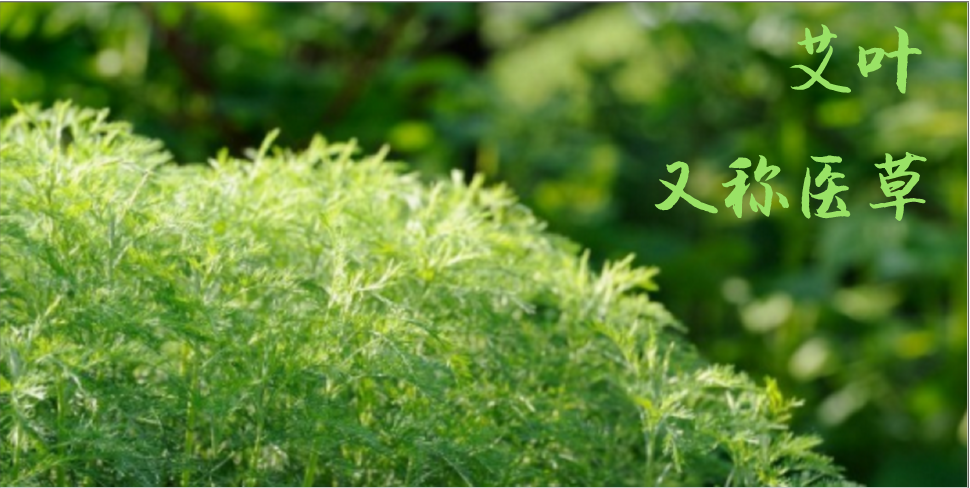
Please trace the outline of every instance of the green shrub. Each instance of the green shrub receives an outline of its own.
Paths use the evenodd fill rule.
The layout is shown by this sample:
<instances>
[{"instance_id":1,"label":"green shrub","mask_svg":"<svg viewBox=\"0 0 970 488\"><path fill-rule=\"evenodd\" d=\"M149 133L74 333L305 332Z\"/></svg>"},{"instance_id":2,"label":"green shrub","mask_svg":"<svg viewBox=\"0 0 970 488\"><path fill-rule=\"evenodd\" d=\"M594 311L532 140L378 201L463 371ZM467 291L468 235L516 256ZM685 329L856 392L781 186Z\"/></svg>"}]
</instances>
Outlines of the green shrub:
<instances>
[{"instance_id":1,"label":"green shrub","mask_svg":"<svg viewBox=\"0 0 970 488\"><path fill-rule=\"evenodd\" d=\"M593 274L571 244L551 234L503 188L484 188L481 178L466 186L461 176L429 185L376 156L357 158L354 144L334 144L318 137L301 153L272 147L273 133L246 162L222 154L207 167L170 165L159 143L132 134L126 125L106 121L107 114L60 104L49 110L26 107L4 120L0 137L0 427L0 482L4 485L283 485L316 484L373 485L723 485L844 484L836 468L810 448L818 441L789 433L786 426L791 404L770 381L763 388L726 367L706 364L682 338L676 321L646 295L656 270L631 268L627 259Z\"/></svg>"}]
</instances>

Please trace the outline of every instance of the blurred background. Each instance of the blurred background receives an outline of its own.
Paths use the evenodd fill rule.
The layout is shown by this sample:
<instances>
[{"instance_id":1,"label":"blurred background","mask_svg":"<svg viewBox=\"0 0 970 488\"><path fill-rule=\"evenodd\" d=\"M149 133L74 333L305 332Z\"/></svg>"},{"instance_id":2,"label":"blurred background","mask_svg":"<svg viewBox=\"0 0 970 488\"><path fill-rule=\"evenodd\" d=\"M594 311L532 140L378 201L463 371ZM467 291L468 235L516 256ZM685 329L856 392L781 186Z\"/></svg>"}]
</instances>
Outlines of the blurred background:
<instances>
[{"instance_id":1,"label":"blurred background","mask_svg":"<svg viewBox=\"0 0 970 488\"><path fill-rule=\"evenodd\" d=\"M794 421L797 431L824 436L824 447L857 483L897 486L962 485L967 481L967 3L608 4L554 3L434 4L309 4L207 3L203 4L3 3L0 7L0 111L9 115L15 100L48 104L60 98L112 110L113 118L130 120L138 132L163 139L180 163L201 163L224 147L238 156L278 126L281 145L304 146L317 131L333 141L356 137L368 153L389 142L394 156L429 178L457 169L484 173L491 183L507 183L556 231L589 248L597 262L636 253L639 264L660 266L659 299L683 321L697 347L712 361L732 363L756 378L777 377L787 393L805 400ZM763 156L782 171L770 183L790 201L788 210L775 202L769 218L745 208L740 220L724 204L735 158ZM809 156L840 155L850 218L805 218L800 211L802 178L823 168ZM926 204L907 204L902 222L894 220L894 210L868 207L882 201L878 167L888 151L897 160L908 152L927 158L909 167L921 176L909 197L926 199ZM896 59L883 58L881 69L863 78L857 65L859 47L897 50L897 25L923 54L909 57L907 93L896 88ZM852 92L838 94L817 84L804 91L791 90L809 79L795 64L816 68L824 57L799 47L806 26L819 35L823 23L837 36L823 78ZM654 207L670 194L659 180L677 181L665 168L677 160L690 164L689 194L720 210L711 215L681 202L667 212Z\"/></svg>"}]
</instances>

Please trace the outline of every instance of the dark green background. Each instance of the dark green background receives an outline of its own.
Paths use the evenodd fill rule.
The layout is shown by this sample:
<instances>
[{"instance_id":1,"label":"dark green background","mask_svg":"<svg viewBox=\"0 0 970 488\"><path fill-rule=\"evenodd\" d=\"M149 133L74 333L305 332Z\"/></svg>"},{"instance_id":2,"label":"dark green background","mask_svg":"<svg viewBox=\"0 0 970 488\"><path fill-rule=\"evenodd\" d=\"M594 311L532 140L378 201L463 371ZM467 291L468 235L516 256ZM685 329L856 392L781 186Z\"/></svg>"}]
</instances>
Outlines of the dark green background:
<instances>
[{"instance_id":1,"label":"dark green background","mask_svg":"<svg viewBox=\"0 0 970 488\"><path fill-rule=\"evenodd\" d=\"M589 247L598 261L636 252L640 264L662 267L657 296L689 327L691 338L711 360L734 363L756 377L777 376L786 392L804 399L795 428L824 436L825 447L857 482L881 485L961 485L966 482L967 308L966 295L967 3L752 4L10 4L0 5L0 109L9 114L14 100L49 104L61 98L112 110L115 118L131 120L139 132L163 139L180 162L201 162L226 145L234 155L259 144L266 132L279 126L281 145L303 145L318 131L332 140L356 137L369 152L389 142L393 154L430 178L455 168L484 172L492 183L506 182L557 231ZM770 218L746 209L740 220L723 204L734 172L727 167L740 156L756 162L760 154L782 171L770 183L791 202L787 210L774 203ZM825 220L801 215L801 184L807 167L815 175L823 167L809 156L840 155L850 217ZM908 152L928 158L911 166L921 177L910 196L927 202L908 205L900 223L889 209L873 210L868 204L883 202L877 167L889 152L897 160ZM895 59L864 79L857 66L859 47L897 49L896 25L923 54L910 57L907 94L897 91ZM798 46L807 26L817 36L823 23L837 36L824 78L852 92L835 93L818 85L795 92L808 76L791 65L819 66L823 57ZM676 181L664 168L677 160L690 164L689 193L720 210L712 216L681 202L665 213L654 207L670 193L658 180Z\"/></svg>"}]
</instances>

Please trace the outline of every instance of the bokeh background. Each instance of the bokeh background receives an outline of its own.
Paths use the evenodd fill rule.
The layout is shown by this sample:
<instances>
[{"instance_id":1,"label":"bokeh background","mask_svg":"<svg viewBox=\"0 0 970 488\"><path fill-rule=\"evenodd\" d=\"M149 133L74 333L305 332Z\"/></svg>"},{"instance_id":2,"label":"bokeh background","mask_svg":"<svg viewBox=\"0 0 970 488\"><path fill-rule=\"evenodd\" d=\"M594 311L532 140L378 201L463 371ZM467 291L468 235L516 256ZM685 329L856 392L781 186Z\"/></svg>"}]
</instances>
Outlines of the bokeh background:
<instances>
[{"instance_id":1,"label":"bokeh background","mask_svg":"<svg viewBox=\"0 0 970 488\"><path fill-rule=\"evenodd\" d=\"M824 447L857 483L897 486L962 485L967 481L967 3L605 4L548 3L492 4L207 4L3 3L0 7L0 110L9 115L15 101L48 103L65 98L86 106L110 107L115 118L130 120L139 132L163 139L180 163L198 164L224 147L240 156L278 126L282 145L303 146L315 132L336 141L355 137L368 152L390 143L393 156L430 179L457 169L485 173L492 184L507 183L556 231L589 248L598 262L636 252L638 264L661 266L657 297L684 322L694 343L710 360L731 363L755 377L776 376L787 393L805 399L794 428L824 436ZM735 158L763 156L782 171L770 183L791 202L787 210L774 203L770 218L746 209L740 220L724 204ZM822 170L809 156L840 155L850 218L805 218L800 211L802 177ZM921 177L910 196L927 202L907 205L902 222L894 220L894 209L871 209L868 204L883 202L877 167L889 152L895 160L909 152L928 159L911 166ZM897 91L895 60L884 58L881 69L863 78L857 65L859 47L897 49L896 25L923 54L909 57L907 94ZM852 91L838 94L819 85L795 92L808 76L791 65L819 66L823 57L798 46L807 26L817 36L823 23L837 36L824 78ZM659 180L677 181L665 168L677 160L690 164L689 194L720 209L711 215L681 202L668 212L654 207L670 194Z\"/></svg>"}]
</instances>

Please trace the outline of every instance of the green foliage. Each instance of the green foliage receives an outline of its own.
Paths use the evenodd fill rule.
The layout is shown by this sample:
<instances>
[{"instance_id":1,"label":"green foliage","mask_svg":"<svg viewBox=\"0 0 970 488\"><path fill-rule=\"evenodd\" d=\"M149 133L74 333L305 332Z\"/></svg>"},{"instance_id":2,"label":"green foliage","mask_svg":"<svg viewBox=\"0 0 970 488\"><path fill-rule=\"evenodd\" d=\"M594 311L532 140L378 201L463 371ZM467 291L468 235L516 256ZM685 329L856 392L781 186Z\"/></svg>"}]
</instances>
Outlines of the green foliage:
<instances>
[{"instance_id":1,"label":"green foliage","mask_svg":"<svg viewBox=\"0 0 970 488\"><path fill-rule=\"evenodd\" d=\"M846 483L827 459L811 451L817 440L792 435L786 427L794 402L784 399L772 380L763 388L727 367L708 365L686 344L674 319L646 295L656 270L633 267L629 258L592 273L573 245L542 230L544 226L503 187L485 188L480 177L466 185L460 175L428 185L377 155L360 157L354 143L336 144L317 136L304 152L273 147L274 131L246 162L221 153L207 168L173 166L158 142L132 134L126 125L107 121L105 113L60 104L49 110L28 107L5 119L0 130L0 406L0 482L4 485L290 485L305 484L401 485L794 485Z\"/></svg>"},{"instance_id":2,"label":"green foliage","mask_svg":"<svg viewBox=\"0 0 970 488\"><path fill-rule=\"evenodd\" d=\"M653 296L690 327L687 338L710 360L734 365L754 377L774 376L783 390L806 401L793 415L792 428L824 436L823 449L857 482L882 486L959 485L967 480L966 419L967 380L966 3L665 3L639 4L527 3L0 3L0 112L10 114L16 99L44 103L67 98L86 106L109 106L140 133L162 140L179 163L200 162L224 145L235 155L258 144L270 129L281 126L280 146L306 147L315 131L340 141L355 136L365 148L391 143L389 156L430 177L459 169L507 184L554 231L590 249L591 267L635 251L637 262L663 269ZM769 218L748 212L739 220L723 204L732 160L763 155L782 171L770 184L792 200L789 210L775 207ZM852 217L805 220L799 209L802 178L811 156L839 155L849 192L842 193ZM927 203L908 206L902 223L868 205L883 200L876 165L888 153L926 156L913 195ZM823 23L837 36L825 77L853 91L844 95L817 86L794 92L807 76L792 65L815 66L822 60L798 45L807 26L817 34ZM857 66L858 47L896 50L898 25L922 53L910 58L907 94L897 90L895 60L863 78ZM714 217L682 203L666 213L653 207L667 196L665 167L677 160L691 163L690 194L722 210Z\"/></svg>"}]
</instances>

